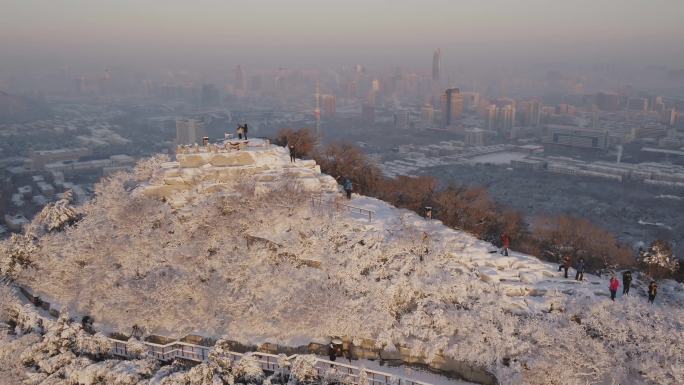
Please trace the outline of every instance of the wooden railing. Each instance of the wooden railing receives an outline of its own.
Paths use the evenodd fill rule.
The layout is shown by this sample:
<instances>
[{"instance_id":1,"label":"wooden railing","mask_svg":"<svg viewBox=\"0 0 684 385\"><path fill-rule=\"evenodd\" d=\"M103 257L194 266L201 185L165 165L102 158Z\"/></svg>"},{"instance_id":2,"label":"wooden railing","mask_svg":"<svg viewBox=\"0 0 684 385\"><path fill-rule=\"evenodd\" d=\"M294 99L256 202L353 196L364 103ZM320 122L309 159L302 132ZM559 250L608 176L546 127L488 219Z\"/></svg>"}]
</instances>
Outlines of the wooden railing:
<instances>
[{"instance_id":1,"label":"wooden railing","mask_svg":"<svg viewBox=\"0 0 684 385\"><path fill-rule=\"evenodd\" d=\"M354 206L339 202L335 200L326 200L320 197L314 196L311 199L311 203L313 207L326 207L332 210L338 211L345 211L351 213L356 213L368 218L369 222L372 222L372 219L375 214L374 211Z\"/></svg>"},{"instance_id":2,"label":"wooden railing","mask_svg":"<svg viewBox=\"0 0 684 385\"><path fill-rule=\"evenodd\" d=\"M315 368L321 378L330 373L333 368L335 374L346 378L345 383L358 385L361 372L365 371L367 385L432 385L428 383L400 377L386 372L372 370L349 364L317 358ZM191 344L185 342L175 341L165 345L158 344L147 341L140 341L147 347L149 356L161 361L171 361L175 359L182 359L195 362L203 362L207 360L212 347ZM275 372L282 369L278 364L278 355L261 352L240 353L231 351L224 351L224 354L228 355L231 360L238 361L247 354L256 358L265 372ZM125 341L109 338L112 342L112 355L128 358L136 358L136 354L129 350ZM296 358L297 354L287 357L290 362Z\"/></svg>"}]
</instances>

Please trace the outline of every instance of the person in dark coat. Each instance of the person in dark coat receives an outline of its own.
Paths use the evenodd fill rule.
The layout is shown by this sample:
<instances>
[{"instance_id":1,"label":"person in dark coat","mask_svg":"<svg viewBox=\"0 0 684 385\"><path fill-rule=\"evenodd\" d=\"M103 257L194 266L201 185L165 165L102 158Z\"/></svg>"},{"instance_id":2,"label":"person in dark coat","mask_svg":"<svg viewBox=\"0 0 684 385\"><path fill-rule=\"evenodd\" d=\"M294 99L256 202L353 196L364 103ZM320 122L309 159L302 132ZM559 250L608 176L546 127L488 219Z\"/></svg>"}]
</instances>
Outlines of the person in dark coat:
<instances>
[{"instance_id":1,"label":"person in dark coat","mask_svg":"<svg viewBox=\"0 0 684 385\"><path fill-rule=\"evenodd\" d=\"M650 303L654 303L655 298L657 294L657 287L658 287L655 281L651 281L648 287L648 300Z\"/></svg>"},{"instance_id":2,"label":"person in dark coat","mask_svg":"<svg viewBox=\"0 0 684 385\"><path fill-rule=\"evenodd\" d=\"M347 199L351 199L352 192L353 188L353 185L350 179L346 178L343 185L344 191L345 189Z\"/></svg>"},{"instance_id":3,"label":"person in dark coat","mask_svg":"<svg viewBox=\"0 0 684 385\"><path fill-rule=\"evenodd\" d=\"M238 127L236 131L238 135L238 139L241 140L242 140L244 133L244 127L242 125L238 124Z\"/></svg>"},{"instance_id":4,"label":"person in dark coat","mask_svg":"<svg viewBox=\"0 0 684 385\"><path fill-rule=\"evenodd\" d=\"M288 148L291 162L295 162L296 159L295 154L295 146L292 144L288 144Z\"/></svg>"},{"instance_id":5,"label":"person in dark coat","mask_svg":"<svg viewBox=\"0 0 684 385\"><path fill-rule=\"evenodd\" d=\"M627 270L628 271L623 272L623 295L628 294L629 291L631 286L632 279L632 275L631 271Z\"/></svg>"},{"instance_id":6,"label":"person in dark coat","mask_svg":"<svg viewBox=\"0 0 684 385\"><path fill-rule=\"evenodd\" d=\"M331 342L328 347L329 360L331 361L335 361L337 356L337 349L334 343L332 342Z\"/></svg>"},{"instance_id":7,"label":"person in dark coat","mask_svg":"<svg viewBox=\"0 0 684 385\"><path fill-rule=\"evenodd\" d=\"M575 280L580 281L584 280L583 279L583 274L585 270L585 262L583 258L581 258L578 263L576 267L576 273Z\"/></svg>"},{"instance_id":8,"label":"person in dark coat","mask_svg":"<svg viewBox=\"0 0 684 385\"><path fill-rule=\"evenodd\" d=\"M502 245L501 254L508 257L509 253L510 241L510 237L505 233L504 232L501 236Z\"/></svg>"},{"instance_id":9,"label":"person in dark coat","mask_svg":"<svg viewBox=\"0 0 684 385\"><path fill-rule=\"evenodd\" d=\"M568 278L568 271L571 265L571 259L569 255L566 255L563 259L559 267L559 271L561 271L561 269L564 269L564 277L567 278Z\"/></svg>"},{"instance_id":10,"label":"person in dark coat","mask_svg":"<svg viewBox=\"0 0 684 385\"><path fill-rule=\"evenodd\" d=\"M247 140L248 126L246 122L243 126L243 129L244 139Z\"/></svg>"}]
</instances>

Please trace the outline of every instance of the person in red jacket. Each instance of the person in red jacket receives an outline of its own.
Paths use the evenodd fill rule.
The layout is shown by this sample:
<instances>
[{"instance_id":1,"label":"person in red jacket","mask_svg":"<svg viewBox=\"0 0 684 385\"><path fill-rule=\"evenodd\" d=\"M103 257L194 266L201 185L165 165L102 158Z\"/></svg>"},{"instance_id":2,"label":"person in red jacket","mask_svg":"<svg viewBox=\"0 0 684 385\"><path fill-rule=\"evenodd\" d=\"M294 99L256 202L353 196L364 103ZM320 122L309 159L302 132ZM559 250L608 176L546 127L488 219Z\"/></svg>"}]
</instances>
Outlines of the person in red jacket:
<instances>
[{"instance_id":1,"label":"person in red jacket","mask_svg":"<svg viewBox=\"0 0 684 385\"><path fill-rule=\"evenodd\" d=\"M615 276L613 274L610 280L609 287L611 295L611 300L613 300L614 301L616 296L617 290L619 286L619 282Z\"/></svg>"},{"instance_id":2,"label":"person in red jacket","mask_svg":"<svg viewBox=\"0 0 684 385\"><path fill-rule=\"evenodd\" d=\"M509 251L510 242L510 238L507 233L503 233L501 236L502 245L501 254L505 256L509 255L508 251Z\"/></svg>"}]
</instances>

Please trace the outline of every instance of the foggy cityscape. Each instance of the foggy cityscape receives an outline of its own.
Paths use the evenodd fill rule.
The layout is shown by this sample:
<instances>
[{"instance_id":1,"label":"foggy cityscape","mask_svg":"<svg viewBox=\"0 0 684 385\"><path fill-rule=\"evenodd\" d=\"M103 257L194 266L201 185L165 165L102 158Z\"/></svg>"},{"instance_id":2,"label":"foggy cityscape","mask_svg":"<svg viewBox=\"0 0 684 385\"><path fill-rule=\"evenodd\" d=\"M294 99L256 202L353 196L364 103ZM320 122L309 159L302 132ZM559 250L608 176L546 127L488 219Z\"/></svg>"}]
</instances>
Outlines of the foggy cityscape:
<instances>
[{"instance_id":1,"label":"foggy cityscape","mask_svg":"<svg viewBox=\"0 0 684 385\"><path fill-rule=\"evenodd\" d=\"M684 2L673 0L544 1L540 0L256 1L0 0L0 355L0 384L337 384L372 385L545 384L684 384L684 115Z\"/></svg>"}]
</instances>

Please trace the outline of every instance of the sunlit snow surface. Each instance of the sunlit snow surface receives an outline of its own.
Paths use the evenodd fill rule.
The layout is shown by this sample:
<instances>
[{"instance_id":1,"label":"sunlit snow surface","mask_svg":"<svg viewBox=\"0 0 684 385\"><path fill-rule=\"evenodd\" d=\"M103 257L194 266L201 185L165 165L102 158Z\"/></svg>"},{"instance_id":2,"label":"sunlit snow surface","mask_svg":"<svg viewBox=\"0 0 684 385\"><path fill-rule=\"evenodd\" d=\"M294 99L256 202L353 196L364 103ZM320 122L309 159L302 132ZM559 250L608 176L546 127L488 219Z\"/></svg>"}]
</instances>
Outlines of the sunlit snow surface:
<instances>
[{"instance_id":1,"label":"sunlit snow surface","mask_svg":"<svg viewBox=\"0 0 684 385\"><path fill-rule=\"evenodd\" d=\"M557 265L515 252L504 258L491 244L375 199L356 195L348 202L338 194L323 193L325 202L333 200L374 211L373 217L334 210L335 204L314 204L309 194L292 188L292 179L316 177L310 164L290 164L285 148L271 151L255 165L240 169L235 180L223 180L217 190L216 167L194 169L181 196L163 202L123 188L128 180L137 179L142 189L148 183L163 183L162 163L148 163L133 175L120 175L99 186L96 199L83 207L84 219L74 228L41 236L37 268L20 275L18 282L74 315L93 315L97 330L129 332L135 323L149 332L177 338L191 333L226 338L252 344L267 342L293 346L326 341L333 336L371 339L384 349L406 348L411 354L429 361L440 355L488 368L506 383L542 383L550 377L563 378L565 384L603 383L617 377L619 383L677 383L683 376L684 290L681 284L662 282L655 306L645 303L645 283L637 278L629 295L612 303L608 298L608 278L586 274L583 283L562 277ZM281 178L283 189L254 196L253 174L275 186ZM167 201L183 202L175 209ZM503 359L511 358L509 367L502 364Z\"/></svg>"}]
</instances>

